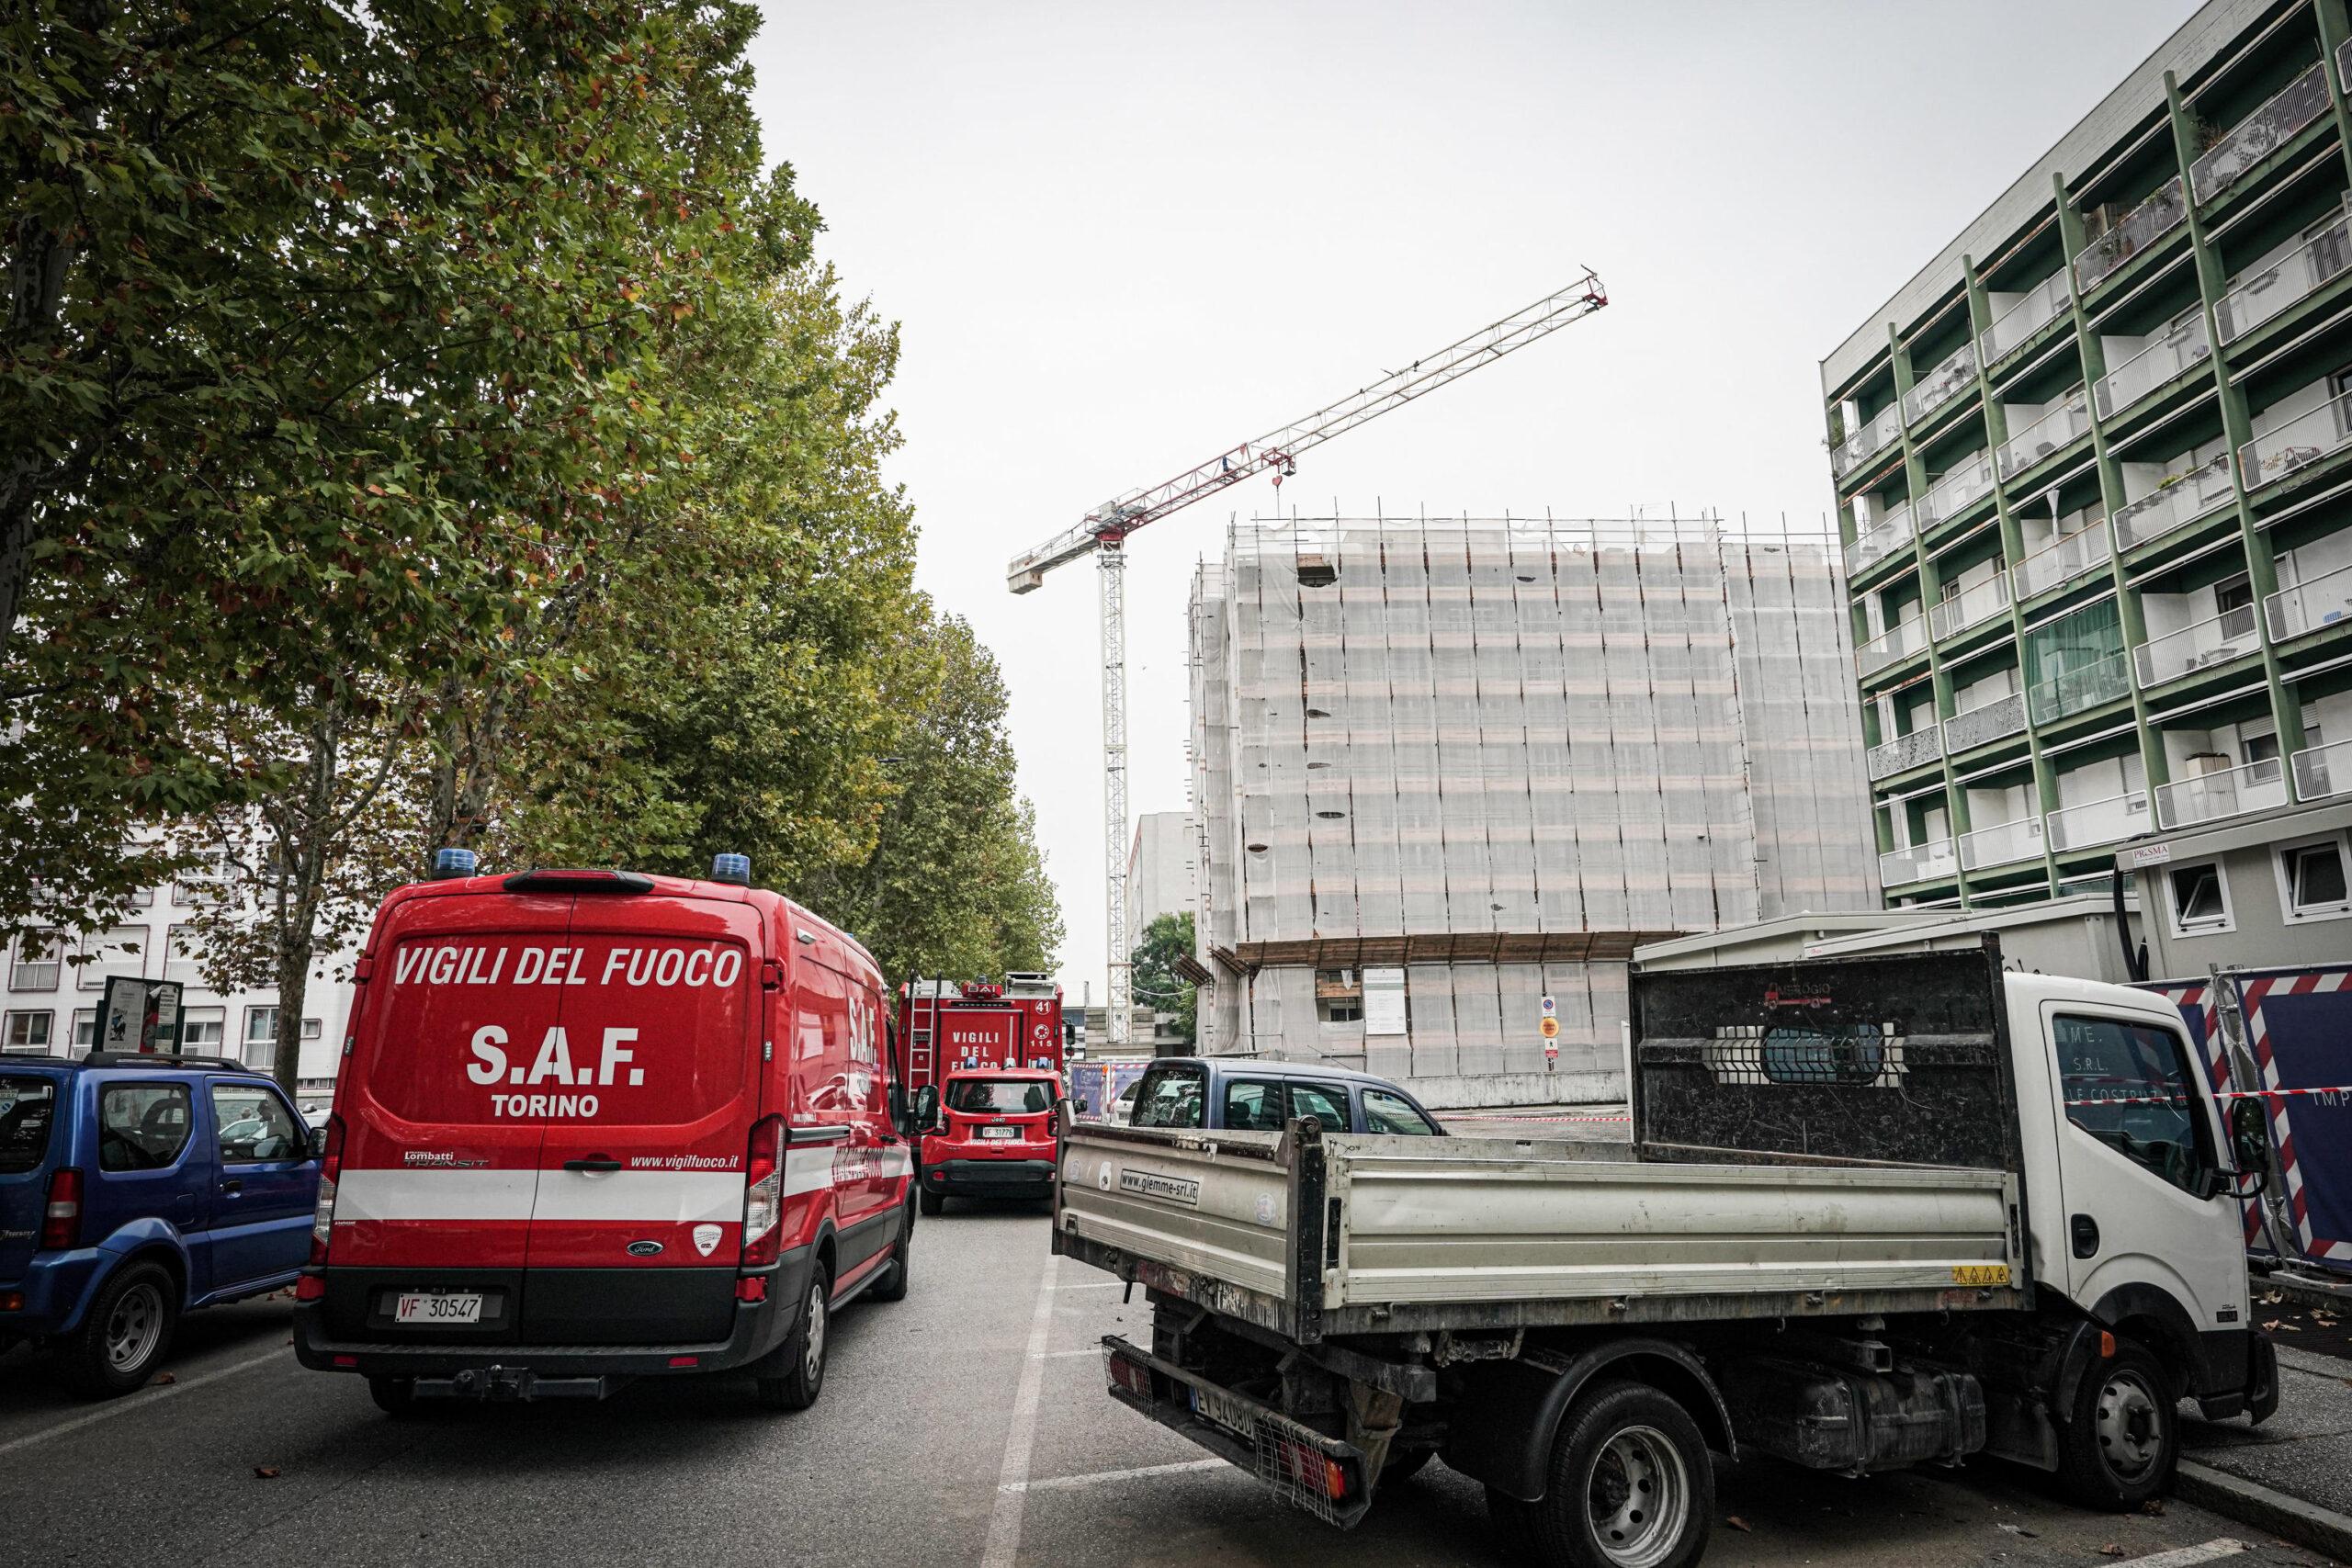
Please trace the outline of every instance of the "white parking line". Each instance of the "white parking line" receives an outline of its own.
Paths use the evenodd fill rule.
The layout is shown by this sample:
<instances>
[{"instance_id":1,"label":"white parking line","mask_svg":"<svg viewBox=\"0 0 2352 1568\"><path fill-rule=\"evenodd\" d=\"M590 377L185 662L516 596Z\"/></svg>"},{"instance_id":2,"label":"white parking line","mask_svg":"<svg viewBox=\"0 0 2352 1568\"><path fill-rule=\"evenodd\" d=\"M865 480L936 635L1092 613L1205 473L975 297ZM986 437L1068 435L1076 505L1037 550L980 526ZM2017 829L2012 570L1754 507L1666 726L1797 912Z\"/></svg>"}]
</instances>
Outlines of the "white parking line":
<instances>
[{"instance_id":1,"label":"white parking line","mask_svg":"<svg viewBox=\"0 0 2352 1568\"><path fill-rule=\"evenodd\" d=\"M1119 1289L1125 1287L1125 1281L1118 1280L1099 1281L1079 1281L1056 1285L1051 1288L1061 1291L1099 1290Z\"/></svg>"},{"instance_id":2,"label":"white parking line","mask_svg":"<svg viewBox=\"0 0 2352 1568\"><path fill-rule=\"evenodd\" d=\"M1043 1356L1053 1325L1057 1257L1048 1256L1040 1283L1027 1347L1002 1454L998 1492L989 1517L989 1526L980 1568L1013 1568L1018 1554L1043 1371Z\"/></svg>"},{"instance_id":3,"label":"white parking line","mask_svg":"<svg viewBox=\"0 0 2352 1568\"><path fill-rule=\"evenodd\" d=\"M281 1348L190 1379L158 1387L144 1394L134 1394L96 1411L0 1444L1 1456L130 1412L145 1407L160 1400L272 1361L293 1362L290 1355Z\"/></svg>"},{"instance_id":4,"label":"white parking line","mask_svg":"<svg viewBox=\"0 0 2352 1568\"><path fill-rule=\"evenodd\" d=\"M1098 1345L1077 1348L1037 1352L1033 1359L1042 1360L1080 1357L1091 1357L1099 1359L1103 1353L1102 1348Z\"/></svg>"},{"instance_id":5,"label":"white parking line","mask_svg":"<svg viewBox=\"0 0 2352 1568\"><path fill-rule=\"evenodd\" d=\"M1016 1483L1005 1489L1022 1492L1074 1489L1131 1479L1235 1468L1223 1459L1207 1459L1159 1464L1103 1472L1095 1472Z\"/></svg>"},{"instance_id":6,"label":"white parking line","mask_svg":"<svg viewBox=\"0 0 2352 1568\"><path fill-rule=\"evenodd\" d=\"M2253 1550L2251 1543L2230 1538L2220 1538L2200 1545L2176 1549L2160 1553L2127 1560L2119 1564L2119 1568L2188 1568Z\"/></svg>"}]
</instances>

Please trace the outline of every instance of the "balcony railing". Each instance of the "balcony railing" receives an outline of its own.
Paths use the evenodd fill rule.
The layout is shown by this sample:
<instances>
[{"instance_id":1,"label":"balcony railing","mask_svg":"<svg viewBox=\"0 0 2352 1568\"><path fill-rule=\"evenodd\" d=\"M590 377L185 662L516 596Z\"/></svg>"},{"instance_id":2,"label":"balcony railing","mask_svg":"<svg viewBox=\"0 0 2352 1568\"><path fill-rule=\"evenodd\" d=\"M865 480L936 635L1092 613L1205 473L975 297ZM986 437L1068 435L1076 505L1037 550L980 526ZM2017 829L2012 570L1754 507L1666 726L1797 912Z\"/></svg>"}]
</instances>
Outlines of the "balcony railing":
<instances>
[{"instance_id":1,"label":"balcony railing","mask_svg":"<svg viewBox=\"0 0 2352 1568\"><path fill-rule=\"evenodd\" d=\"M2296 799L2307 805L2342 795L2352 794L2352 739L2299 750L2291 758Z\"/></svg>"},{"instance_id":2,"label":"balcony railing","mask_svg":"<svg viewBox=\"0 0 2352 1568\"><path fill-rule=\"evenodd\" d=\"M2033 287L1999 316L1978 340L1982 362L1989 367L2021 345L2045 324L2071 309L2071 296L2063 269Z\"/></svg>"},{"instance_id":3,"label":"balcony railing","mask_svg":"<svg viewBox=\"0 0 2352 1568\"><path fill-rule=\"evenodd\" d=\"M1902 428L1902 411L1898 404L1891 403L1872 419L1862 424L1841 444L1832 448L1831 457L1834 476L1841 479L1885 448L1897 438Z\"/></svg>"},{"instance_id":4,"label":"balcony railing","mask_svg":"<svg viewBox=\"0 0 2352 1568\"><path fill-rule=\"evenodd\" d=\"M2201 311L2152 340L2135 355L2118 365L2096 384L2094 397L2101 419L2110 419L2174 380L2192 367L2210 359L2212 347Z\"/></svg>"},{"instance_id":5,"label":"balcony railing","mask_svg":"<svg viewBox=\"0 0 2352 1568\"><path fill-rule=\"evenodd\" d=\"M1937 728L1931 725L1870 749L1865 755L1868 778L1874 782L1934 760L1940 755Z\"/></svg>"},{"instance_id":6,"label":"balcony railing","mask_svg":"<svg viewBox=\"0 0 2352 1568\"><path fill-rule=\"evenodd\" d=\"M1971 871L2008 864L2042 855L2043 824L2040 817L2026 817L2010 822L1985 827L1961 836L1957 840L1962 866Z\"/></svg>"},{"instance_id":7,"label":"balcony railing","mask_svg":"<svg viewBox=\"0 0 2352 1568\"><path fill-rule=\"evenodd\" d=\"M2188 210L2181 180L2177 175L2116 222L2113 228L2086 247L2074 260L2078 287L2087 292L2181 223Z\"/></svg>"},{"instance_id":8,"label":"balcony railing","mask_svg":"<svg viewBox=\"0 0 2352 1568\"><path fill-rule=\"evenodd\" d=\"M1856 654L1858 671L1863 678L1917 653L1927 646L1927 624L1924 618L1916 617L1899 623L1880 637L1860 646Z\"/></svg>"},{"instance_id":9,"label":"balcony railing","mask_svg":"<svg viewBox=\"0 0 2352 1568\"><path fill-rule=\"evenodd\" d=\"M2140 683L2145 688L2220 665L2257 651L2260 646L2255 608L2247 604L2138 645L2134 651Z\"/></svg>"},{"instance_id":10,"label":"balcony railing","mask_svg":"<svg viewBox=\"0 0 2352 1568\"><path fill-rule=\"evenodd\" d=\"M2036 723L2050 723L2130 694L2130 656L2121 650L2095 661L2062 671L2033 685L2028 692L2029 712Z\"/></svg>"},{"instance_id":11,"label":"balcony railing","mask_svg":"<svg viewBox=\"0 0 2352 1568\"><path fill-rule=\"evenodd\" d=\"M1998 573L1931 607L1929 617L1931 633L1939 640L1978 626L2007 609L2008 602L2007 575Z\"/></svg>"},{"instance_id":12,"label":"balcony railing","mask_svg":"<svg viewBox=\"0 0 2352 1568\"><path fill-rule=\"evenodd\" d=\"M1929 526L1956 515L1992 492L1996 483L1994 466L1988 455L1980 452L1938 479L1922 500L1921 509Z\"/></svg>"},{"instance_id":13,"label":"balcony railing","mask_svg":"<svg viewBox=\"0 0 2352 1568\"><path fill-rule=\"evenodd\" d=\"M1946 750L1954 754L2022 732L2026 728L2025 701L2023 693L2014 693L1958 714L1942 726Z\"/></svg>"},{"instance_id":14,"label":"balcony railing","mask_svg":"<svg viewBox=\"0 0 2352 1568\"><path fill-rule=\"evenodd\" d=\"M2352 218L2338 218L2295 251L2259 272L2233 280L2228 293L2215 310L2222 343L2233 343L2352 269Z\"/></svg>"},{"instance_id":15,"label":"balcony railing","mask_svg":"<svg viewBox=\"0 0 2352 1568\"><path fill-rule=\"evenodd\" d=\"M2112 521L2118 549L2126 552L2170 534L2208 514L2233 496L2225 454L2175 478L2115 512Z\"/></svg>"},{"instance_id":16,"label":"balcony railing","mask_svg":"<svg viewBox=\"0 0 2352 1568\"><path fill-rule=\"evenodd\" d=\"M1907 423L1916 424L1935 410L1968 389L1973 383L1978 369L1973 343L1964 343L1952 354L1926 372L1914 385L1902 402Z\"/></svg>"},{"instance_id":17,"label":"balcony railing","mask_svg":"<svg viewBox=\"0 0 2352 1568\"><path fill-rule=\"evenodd\" d=\"M2106 565L2109 560L2108 531L2102 524L2096 524L2069 536L2060 538L2025 557L2013 570L2017 598L2023 600L2051 590Z\"/></svg>"},{"instance_id":18,"label":"balcony railing","mask_svg":"<svg viewBox=\"0 0 2352 1568\"><path fill-rule=\"evenodd\" d=\"M1848 574L1851 579L1893 554L1911 538L1915 530L1911 508L1906 504L1899 506L1846 547L1845 556Z\"/></svg>"},{"instance_id":19,"label":"balcony railing","mask_svg":"<svg viewBox=\"0 0 2352 1568\"><path fill-rule=\"evenodd\" d=\"M2149 830L2149 799L2145 790L2135 790L2115 796L2079 804L2049 813L2045 819L2049 844L2053 852L2063 853L2119 841Z\"/></svg>"},{"instance_id":20,"label":"balcony railing","mask_svg":"<svg viewBox=\"0 0 2352 1568\"><path fill-rule=\"evenodd\" d=\"M2193 823L2222 819L2289 804L2286 776L2279 759L2274 757L2235 768L2200 774L2160 786L2154 792L2159 826L2169 832Z\"/></svg>"},{"instance_id":21,"label":"balcony railing","mask_svg":"<svg viewBox=\"0 0 2352 1568\"><path fill-rule=\"evenodd\" d=\"M2279 642L2324 626L2352 625L2352 566L2346 566L2269 596L2264 604L2272 641Z\"/></svg>"},{"instance_id":22,"label":"balcony railing","mask_svg":"<svg viewBox=\"0 0 2352 1568\"><path fill-rule=\"evenodd\" d=\"M2205 202L2279 148L2331 107L2324 65L2315 64L2233 128L2219 143L2202 155L2190 168L2191 184L2197 201Z\"/></svg>"},{"instance_id":23,"label":"balcony railing","mask_svg":"<svg viewBox=\"0 0 2352 1568\"><path fill-rule=\"evenodd\" d=\"M2240 471L2249 491L2286 477L2352 445L2352 413L2344 398L2339 397L2246 443L2239 451Z\"/></svg>"},{"instance_id":24,"label":"balcony railing","mask_svg":"<svg viewBox=\"0 0 2352 1568\"><path fill-rule=\"evenodd\" d=\"M1959 867L1952 839L1943 838L1881 854L1880 861L1881 886L1892 887L1954 874Z\"/></svg>"},{"instance_id":25,"label":"balcony railing","mask_svg":"<svg viewBox=\"0 0 2352 1568\"><path fill-rule=\"evenodd\" d=\"M2083 389L2076 386L2030 424L2014 434L1996 451L1996 463L2000 476L2006 479L2030 467L2090 432L2087 406Z\"/></svg>"}]
</instances>

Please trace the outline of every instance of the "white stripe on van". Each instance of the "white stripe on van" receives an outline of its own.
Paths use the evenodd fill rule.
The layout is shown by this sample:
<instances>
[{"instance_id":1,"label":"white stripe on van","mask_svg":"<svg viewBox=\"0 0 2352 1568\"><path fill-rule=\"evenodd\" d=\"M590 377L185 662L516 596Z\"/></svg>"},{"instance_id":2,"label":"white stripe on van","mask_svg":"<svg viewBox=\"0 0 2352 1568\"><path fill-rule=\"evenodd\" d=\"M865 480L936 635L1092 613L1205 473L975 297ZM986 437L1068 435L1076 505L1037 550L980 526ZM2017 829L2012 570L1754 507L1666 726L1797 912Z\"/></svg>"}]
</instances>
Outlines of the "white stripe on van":
<instances>
[{"instance_id":1,"label":"white stripe on van","mask_svg":"<svg viewBox=\"0 0 2352 1568\"><path fill-rule=\"evenodd\" d=\"M828 1190L834 1186L833 1163L842 1145L829 1144L820 1147L786 1150L784 1195L787 1197Z\"/></svg>"},{"instance_id":2,"label":"white stripe on van","mask_svg":"<svg viewBox=\"0 0 2352 1568\"><path fill-rule=\"evenodd\" d=\"M561 1171L345 1169L338 1184L335 1222L594 1221L693 1223L740 1220L743 1204L743 1176L738 1172L627 1171L591 1174Z\"/></svg>"}]
</instances>

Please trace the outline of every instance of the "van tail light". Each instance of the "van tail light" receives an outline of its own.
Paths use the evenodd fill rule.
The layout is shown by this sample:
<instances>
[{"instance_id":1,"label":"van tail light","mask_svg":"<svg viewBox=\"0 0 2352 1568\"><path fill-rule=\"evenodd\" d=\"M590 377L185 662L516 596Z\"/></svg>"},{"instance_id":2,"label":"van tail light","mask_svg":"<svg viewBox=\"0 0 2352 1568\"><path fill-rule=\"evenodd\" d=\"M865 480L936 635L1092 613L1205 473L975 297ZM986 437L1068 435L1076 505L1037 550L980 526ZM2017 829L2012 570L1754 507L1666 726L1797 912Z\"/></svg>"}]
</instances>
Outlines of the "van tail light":
<instances>
[{"instance_id":1,"label":"van tail light","mask_svg":"<svg viewBox=\"0 0 2352 1568\"><path fill-rule=\"evenodd\" d=\"M84 1189L83 1171L73 1167L54 1169L48 1183L46 1204L39 1246L43 1250L62 1250L76 1247L80 1242Z\"/></svg>"},{"instance_id":2,"label":"van tail light","mask_svg":"<svg viewBox=\"0 0 2352 1568\"><path fill-rule=\"evenodd\" d=\"M768 1116L756 1122L752 1131L746 1162L746 1188L742 1224L741 1266L764 1267L776 1263L780 1251L785 1126L781 1116Z\"/></svg>"},{"instance_id":3,"label":"van tail light","mask_svg":"<svg viewBox=\"0 0 2352 1568\"><path fill-rule=\"evenodd\" d=\"M328 1258L345 1130L343 1119L336 1113L328 1120L312 1226L309 1262L312 1266L324 1266Z\"/></svg>"}]
</instances>

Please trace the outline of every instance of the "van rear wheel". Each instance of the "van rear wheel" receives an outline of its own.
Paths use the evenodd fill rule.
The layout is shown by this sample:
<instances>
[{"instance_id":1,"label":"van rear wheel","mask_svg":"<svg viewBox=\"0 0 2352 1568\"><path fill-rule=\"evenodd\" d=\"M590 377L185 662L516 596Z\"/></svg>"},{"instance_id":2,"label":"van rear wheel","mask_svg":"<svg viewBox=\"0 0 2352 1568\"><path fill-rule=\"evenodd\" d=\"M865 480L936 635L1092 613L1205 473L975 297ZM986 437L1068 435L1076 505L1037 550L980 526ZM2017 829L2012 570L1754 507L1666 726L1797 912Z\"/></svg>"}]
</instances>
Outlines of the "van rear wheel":
<instances>
[{"instance_id":1,"label":"van rear wheel","mask_svg":"<svg viewBox=\"0 0 2352 1568\"><path fill-rule=\"evenodd\" d=\"M805 1409L815 1404L821 1391L828 1337L831 1278L823 1264L814 1266L794 1329L779 1346L753 1367L756 1398L766 1408L794 1411Z\"/></svg>"},{"instance_id":2,"label":"van rear wheel","mask_svg":"<svg viewBox=\"0 0 2352 1568\"><path fill-rule=\"evenodd\" d=\"M1679 1403L1655 1387L1620 1382L1586 1393L1567 1414L1554 1450L1545 1497L1527 1506L1538 1561L1552 1568L1688 1568L1702 1557L1711 1529L1715 1495L1711 1461L1697 1425Z\"/></svg>"}]
</instances>

